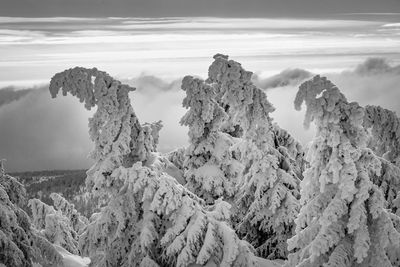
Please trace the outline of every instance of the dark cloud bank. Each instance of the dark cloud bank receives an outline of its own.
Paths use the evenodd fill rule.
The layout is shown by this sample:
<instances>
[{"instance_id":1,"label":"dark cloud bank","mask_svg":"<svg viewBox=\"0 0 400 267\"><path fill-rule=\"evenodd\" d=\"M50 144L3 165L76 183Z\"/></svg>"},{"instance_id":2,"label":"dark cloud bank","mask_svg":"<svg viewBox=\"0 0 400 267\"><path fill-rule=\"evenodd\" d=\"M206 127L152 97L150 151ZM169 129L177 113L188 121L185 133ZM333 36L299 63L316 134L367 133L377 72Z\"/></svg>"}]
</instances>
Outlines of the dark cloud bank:
<instances>
[{"instance_id":1,"label":"dark cloud bank","mask_svg":"<svg viewBox=\"0 0 400 267\"><path fill-rule=\"evenodd\" d=\"M91 115L78 100L71 96L51 99L47 86L37 88L31 88L24 90L18 90L11 88L0 89L0 158L7 158L7 170L14 171L52 169L73 169L89 167L91 163L87 156L92 147L87 131L88 119ZM141 122L150 122L162 119L164 126L161 132L159 149L164 152L187 145L187 128L179 125L179 121L185 112L181 104L185 94L180 88L180 80L169 82L150 75L142 75L136 78L123 81L136 87L137 91L130 94L134 108ZM367 60L353 69L339 73L323 73L338 86L350 101L356 101L363 105L372 104L393 110L400 114L400 65L394 66L389 64L387 60L380 58L373 58ZM282 127L287 129L297 138L304 143L309 142L314 134L313 130L305 131L302 126L304 111L296 112L293 107L293 101L297 91L297 86L304 80L312 76L310 72L300 69L289 69L271 77L263 78L255 75L254 83L267 90L268 97L277 110L271 115Z\"/></svg>"}]
</instances>

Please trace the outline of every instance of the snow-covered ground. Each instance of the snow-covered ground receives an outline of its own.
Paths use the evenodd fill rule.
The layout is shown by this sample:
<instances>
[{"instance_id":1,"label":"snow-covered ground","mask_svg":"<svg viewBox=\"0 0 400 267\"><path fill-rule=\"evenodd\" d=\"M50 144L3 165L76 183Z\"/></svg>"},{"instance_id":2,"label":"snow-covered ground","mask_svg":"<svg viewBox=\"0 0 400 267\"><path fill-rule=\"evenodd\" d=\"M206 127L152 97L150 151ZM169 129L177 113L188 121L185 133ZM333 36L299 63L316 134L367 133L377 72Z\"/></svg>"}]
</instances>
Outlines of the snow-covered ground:
<instances>
[{"instance_id":1,"label":"snow-covered ground","mask_svg":"<svg viewBox=\"0 0 400 267\"><path fill-rule=\"evenodd\" d=\"M85 267L89 266L90 262L90 259L87 257L81 257L77 255L75 255L69 252L60 246L58 245L54 245L54 246L58 252L59 252L63 259L63 261L64 267Z\"/></svg>"}]
</instances>

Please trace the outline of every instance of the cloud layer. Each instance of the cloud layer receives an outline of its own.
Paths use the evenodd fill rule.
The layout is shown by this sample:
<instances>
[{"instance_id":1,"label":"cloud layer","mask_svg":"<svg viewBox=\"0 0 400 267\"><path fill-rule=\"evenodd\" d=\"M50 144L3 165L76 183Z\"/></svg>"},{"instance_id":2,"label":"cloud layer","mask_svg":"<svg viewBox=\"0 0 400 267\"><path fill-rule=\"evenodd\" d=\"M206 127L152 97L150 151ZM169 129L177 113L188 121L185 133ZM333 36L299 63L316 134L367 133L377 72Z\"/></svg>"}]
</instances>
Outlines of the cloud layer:
<instances>
[{"instance_id":1,"label":"cloud layer","mask_svg":"<svg viewBox=\"0 0 400 267\"><path fill-rule=\"evenodd\" d=\"M75 169L89 166L90 162L87 158L88 153L91 149L92 145L89 141L87 130L89 112L85 111L83 106L72 97L68 97L52 100L46 86L33 90L28 94L16 101L0 106L0 158L7 159L6 167L8 171L27 170L58 169Z\"/></svg>"},{"instance_id":2,"label":"cloud layer","mask_svg":"<svg viewBox=\"0 0 400 267\"><path fill-rule=\"evenodd\" d=\"M0 107L11 102L16 101L23 97L29 93L32 92L33 89L29 89L17 90L15 88L11 87L5 87L7 88L0 89Z\"/></svg>"}]
</instances>

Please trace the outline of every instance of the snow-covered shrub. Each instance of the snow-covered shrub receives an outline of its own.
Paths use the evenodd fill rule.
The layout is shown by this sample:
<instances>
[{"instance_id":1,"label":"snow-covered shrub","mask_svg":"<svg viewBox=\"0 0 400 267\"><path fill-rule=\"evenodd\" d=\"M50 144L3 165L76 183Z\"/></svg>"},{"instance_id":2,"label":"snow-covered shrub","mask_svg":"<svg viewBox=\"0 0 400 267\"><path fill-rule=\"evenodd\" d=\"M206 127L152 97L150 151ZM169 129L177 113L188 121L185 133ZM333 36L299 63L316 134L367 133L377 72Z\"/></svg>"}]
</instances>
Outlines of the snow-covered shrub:
<instances>
[{"instance_id":1,"label":"snow-covered shrub","mask_svg":"<svg viewBox=\"0 0 400 267\"><path fill-rule=\"evenodd\" d=\"M230 148L235 144L236 140L229 135L220 131L220 128L227 116L222 107L215 101L216 93L214 87L197 78L186 76L182 82L182 89L186 92L186 96L183 102L183 106L189 109L181 120L181 124L189 127L189 133L190 145L187 149L186 154L187 158L184 163L184 173L187 183L187 188L208 202L206 203L211 203L220 197L231 198L235 192L235 186L237 177L241 170L241 165L238 160L234 158L233 154Z\"/></svg>"},{"instance_id":2,"label":"snow-covered shrub","mask_svg":"<svg viewBox=\"0 0 400 267\"><path fill-rule=\"evenodd\" d=\"M317 134L308 153L310 167L304 172L304 178L301 183L301 208L296 220L296 235L288 241L289 249L293 251L289 256L286 266L393 266L397 266L397 259L391 252L400 250L400 234L394 227L395 215L385 210L383 194L377 185L373 184L369 176L371 172L379 173L381 169L381 163L371 150L366 147L367 135L363 127L364 109L354 102L349 103L337 87L328 80L316 75L313 79L302 84L296 96L295 107L299 110L304 101L306 105L305 127L309 126L310 122L314 121L317 127Z\"/></svg>"},{"instance_id":3,"label":"snow-covered shrub","mask_svg":"<svg viewBox=\"0 0 400 267\"><path fill-rule=\"evenodd\" d=\"M31 229L31 223L27 214L21 208L25 203L25 198L26 194L25 189L15 178L5 174L2 163L0 169L0 265L11 266L33 266L34 263L38 263L45 267L50 266L61 266L61 257L50 243L42 238L35 231Z\"/></svg>"}]
</instances>

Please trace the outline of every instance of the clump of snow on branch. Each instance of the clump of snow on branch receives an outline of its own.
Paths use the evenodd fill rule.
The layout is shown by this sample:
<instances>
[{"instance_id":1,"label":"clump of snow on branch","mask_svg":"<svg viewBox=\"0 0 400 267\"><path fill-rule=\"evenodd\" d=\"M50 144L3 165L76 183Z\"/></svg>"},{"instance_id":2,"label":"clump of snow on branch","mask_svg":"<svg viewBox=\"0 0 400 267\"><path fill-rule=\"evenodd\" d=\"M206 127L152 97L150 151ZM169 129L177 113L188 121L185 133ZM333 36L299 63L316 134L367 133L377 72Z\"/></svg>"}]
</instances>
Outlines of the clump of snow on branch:
<instances>
[{"instance_id":1,"label":"clump of snow on branch","mask_svg":"<svg viewBox=\"0 0 400 267\"><path fill-rule=\"evenodd\" d=\"M311 121L315 121L317 128L317 134L309 151L310 167L304 172L304 178L301 183L301 208L296 220L296 235L288 240L289 249L294 251L290 254L286 266L394 266L396 259L391 257L390 252L394 249L399 249L400 233L394 228L392 214L385 209L383 195L378 186L374 185L370 178L371 171L379 174L381 170L381 163L371 150L366 147L367 135L363 127L364 110L355 102L349 103L337 87L324 77L316 76L311 80L306 82L301 85L295 100L295 108L299 110L304 101L306 105L305 127L308 127Z\"/></svg>"}]
</instances>

